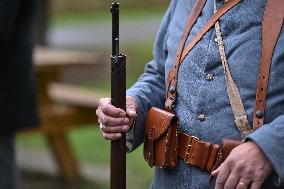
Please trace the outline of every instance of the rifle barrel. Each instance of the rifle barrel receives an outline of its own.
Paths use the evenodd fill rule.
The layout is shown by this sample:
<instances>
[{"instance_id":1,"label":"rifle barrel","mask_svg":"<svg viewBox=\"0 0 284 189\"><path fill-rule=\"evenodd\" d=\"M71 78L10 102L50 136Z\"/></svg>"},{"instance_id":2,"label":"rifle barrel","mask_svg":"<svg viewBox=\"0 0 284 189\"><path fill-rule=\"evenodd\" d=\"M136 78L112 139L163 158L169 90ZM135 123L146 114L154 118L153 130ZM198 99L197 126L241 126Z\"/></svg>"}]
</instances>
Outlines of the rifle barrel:
<instances>
[{"instance_id":1,"label":"rifle barrel","mask_svg":"<svg viewBox=\"0 0 284 189\"><path fill-rule=\"evenodd\" d=\"M126 56L119 53L119 3L113 3L111 8L112 16L112 45L111 68L111 98L112 104L116 107L121 109L126 110ZM125 133L122 133L122 138L119 140L111 142L111 189L126 189L126 140Z\"/></svg>"},{"instance_id":2,"label":"rifle barrel","mask_svg":"<svg viewBox=\"0 0 284 189\"><path fill-rule=\"evenodd\" d=\"M112 55L114 56L119 55L119 3L113 3L111 8L112 16Z\"/></svg>"}]
</instances>

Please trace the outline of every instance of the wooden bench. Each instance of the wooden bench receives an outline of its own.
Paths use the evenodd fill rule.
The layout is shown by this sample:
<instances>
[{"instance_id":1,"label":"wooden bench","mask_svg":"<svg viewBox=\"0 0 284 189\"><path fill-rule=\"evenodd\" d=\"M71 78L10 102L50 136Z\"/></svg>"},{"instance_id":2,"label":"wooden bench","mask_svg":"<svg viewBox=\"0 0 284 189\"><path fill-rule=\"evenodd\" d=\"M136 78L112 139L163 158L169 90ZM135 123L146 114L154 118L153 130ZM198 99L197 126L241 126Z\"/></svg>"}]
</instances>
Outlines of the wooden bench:
<instances>
[{"instance_id":1,"label":"wooden bench","mask_svg":"<svg viewBox=\"0 0 284 189\"><path fill-rule=\"evenodd\" d=\"M47 141L59 168L60 172L69 184L73 185L77 183L80 177L78 166L76 159L68 141L67 136L69 130L75 128L85 126L91 123L96 123L97 119L95 113L98 99L104 96L109 96L105 91L92 90L84 88L79 85L70 84L61 82L67 68L74 67L82 67L89 69L93 67L101 69L104 67L93 62L102 61L98 56L92 53L43 49L37 49L35 56L36 70L39 107L39 112L41 120L41 127L32 129L27 129L19 131L19 134L22 134L34 132L41 132Z\"/></svg>"}]
</instances>

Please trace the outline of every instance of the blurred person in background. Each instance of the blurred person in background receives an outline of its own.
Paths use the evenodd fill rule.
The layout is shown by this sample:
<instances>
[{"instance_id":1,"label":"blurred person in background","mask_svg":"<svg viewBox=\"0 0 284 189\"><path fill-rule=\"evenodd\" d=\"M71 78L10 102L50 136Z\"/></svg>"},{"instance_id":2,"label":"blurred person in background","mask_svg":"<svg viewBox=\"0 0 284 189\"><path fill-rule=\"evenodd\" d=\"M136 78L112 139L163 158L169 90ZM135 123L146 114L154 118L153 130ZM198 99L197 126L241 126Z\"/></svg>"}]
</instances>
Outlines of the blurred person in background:
<instances>
[{"instance_id":1,"label":"blurred person in background","mask_svg":"<svg viewBox=\"0 0 284 189\"><path fill-rule=\"evenodd\" d=\"M35 87L32 63L33 38L32 33L32 17L33 19L36 0L1 0L0 3L0 83L0 164L0 189L14 189L19 188L19 178L15 160L15 131L20 128L36 126L38 123L36 112Z\"/></svg>"},{"instance_id":2,"label":"blurred person in background","mask_svg":"<svg viewBox=\"0 0 284 189\"><path fill-rule=\"evenodd\" d=\"M180 145L183 141L178 140L178 152L179 158L176 168L156 168L151 189L205 189L209 187L208 179L211 169L206 171L209 160L208 155L216 144L221 144L222 140L228 138L238 140L244 139L242 143L233 150L219 168L212 173L217 176L216 185L212 181L214 189L244 189L248 188L255 189L264 188L268 189L283 188L284 184L284 88L283 82L284 60L284 37L283 26L276 44L272 59L265 113L264 125L253 132L247 132L244 138L243 134L236 126L229 97L233 95L227 92L227 84L224 71L228 74L228 69L223 69L224 56L228 61L232 77L239 91L245 110L241 117L246 115L251 127L253 121L258 79L258 71L260 67L262 48L262 20L267 0L242 0L219 19L221 28L213 25L205 34L189 53L185 56L178 72L178 79L176 87L172 79L166 87L167 79L173 72L168 73L174 66L178 47L183 35L187 38L185 48L212 16L216 10L220 9L233 0L207 0L201 13L192 28L188 36L183 34L189 13L193 7L194 3L200 1L188 0L172 0L161 24L153 51L154 59L146 65L145 71L138 80L127 92L127 108L126 112L111 105L111 101L108 97L100 99L97 114L103 138L110 140L118 140L121 136L121 132L127 132L127 147L130 152L138 147L144 140L144 125L148 111L152 107L172 109L179 119L178 126L179 138L188 140L187 147L180 151ZM256 112L259 119L264 117L264 112ZM207 164L202 164L203 168L197 164L205 160ZM284 13L284 5L278 7ZM222 43L218 33L223 37L224 45ZM176 106L166 106L171 102ZM157 125L165 120L156 121ZM163 129L157 129L152 132L158 132ZM161 154L153 154L158 158ZM220 50L224 48L225 54Z\"/></svg>"}]
</instances>

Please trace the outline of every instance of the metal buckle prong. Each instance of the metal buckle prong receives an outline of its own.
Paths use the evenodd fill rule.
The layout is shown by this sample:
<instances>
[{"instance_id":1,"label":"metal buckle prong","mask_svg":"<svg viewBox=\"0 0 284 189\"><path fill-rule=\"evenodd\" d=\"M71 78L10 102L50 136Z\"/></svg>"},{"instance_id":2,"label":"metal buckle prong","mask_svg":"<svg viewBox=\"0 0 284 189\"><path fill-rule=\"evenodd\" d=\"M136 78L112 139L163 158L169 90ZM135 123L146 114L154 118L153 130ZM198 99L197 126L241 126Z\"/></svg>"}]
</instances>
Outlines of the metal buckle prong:
<instances>
[{"instance_id":1,"label":"metal buckle prong","mask_svg":"<svg viewBox=\"0 0 284 189\"><path fill-rule=\"evenodd\" d=\"M189 163L188 160L188 158L190 150L191 145L193 140L197 140L197 141L200 139L194 136L189 136L189 138L186 148L184 160L187 164Z\"/></svg>"}]
</instances>

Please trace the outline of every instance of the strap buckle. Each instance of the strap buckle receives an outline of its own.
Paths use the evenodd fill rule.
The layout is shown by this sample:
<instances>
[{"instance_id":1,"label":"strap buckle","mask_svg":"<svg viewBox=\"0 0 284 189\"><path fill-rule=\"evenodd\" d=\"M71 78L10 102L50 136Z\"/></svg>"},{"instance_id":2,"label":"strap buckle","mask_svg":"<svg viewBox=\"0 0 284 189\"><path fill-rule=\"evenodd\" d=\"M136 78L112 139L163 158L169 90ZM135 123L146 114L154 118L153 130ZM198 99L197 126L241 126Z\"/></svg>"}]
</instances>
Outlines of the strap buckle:
<instances>
[{"instance_id":1,"label":"strap buckle","mask_svg":"<svg viewBox=\"0 0 284 189\"><path fill-rule=\"evenodd\" d=\"M199 138L194 136L188 136L188 142L186 148L184 160L188 165L190 162L188 162L188 158L190 151L190 150L192 143L193 140L199 141Z\"/></svg>"}]
</instances>

